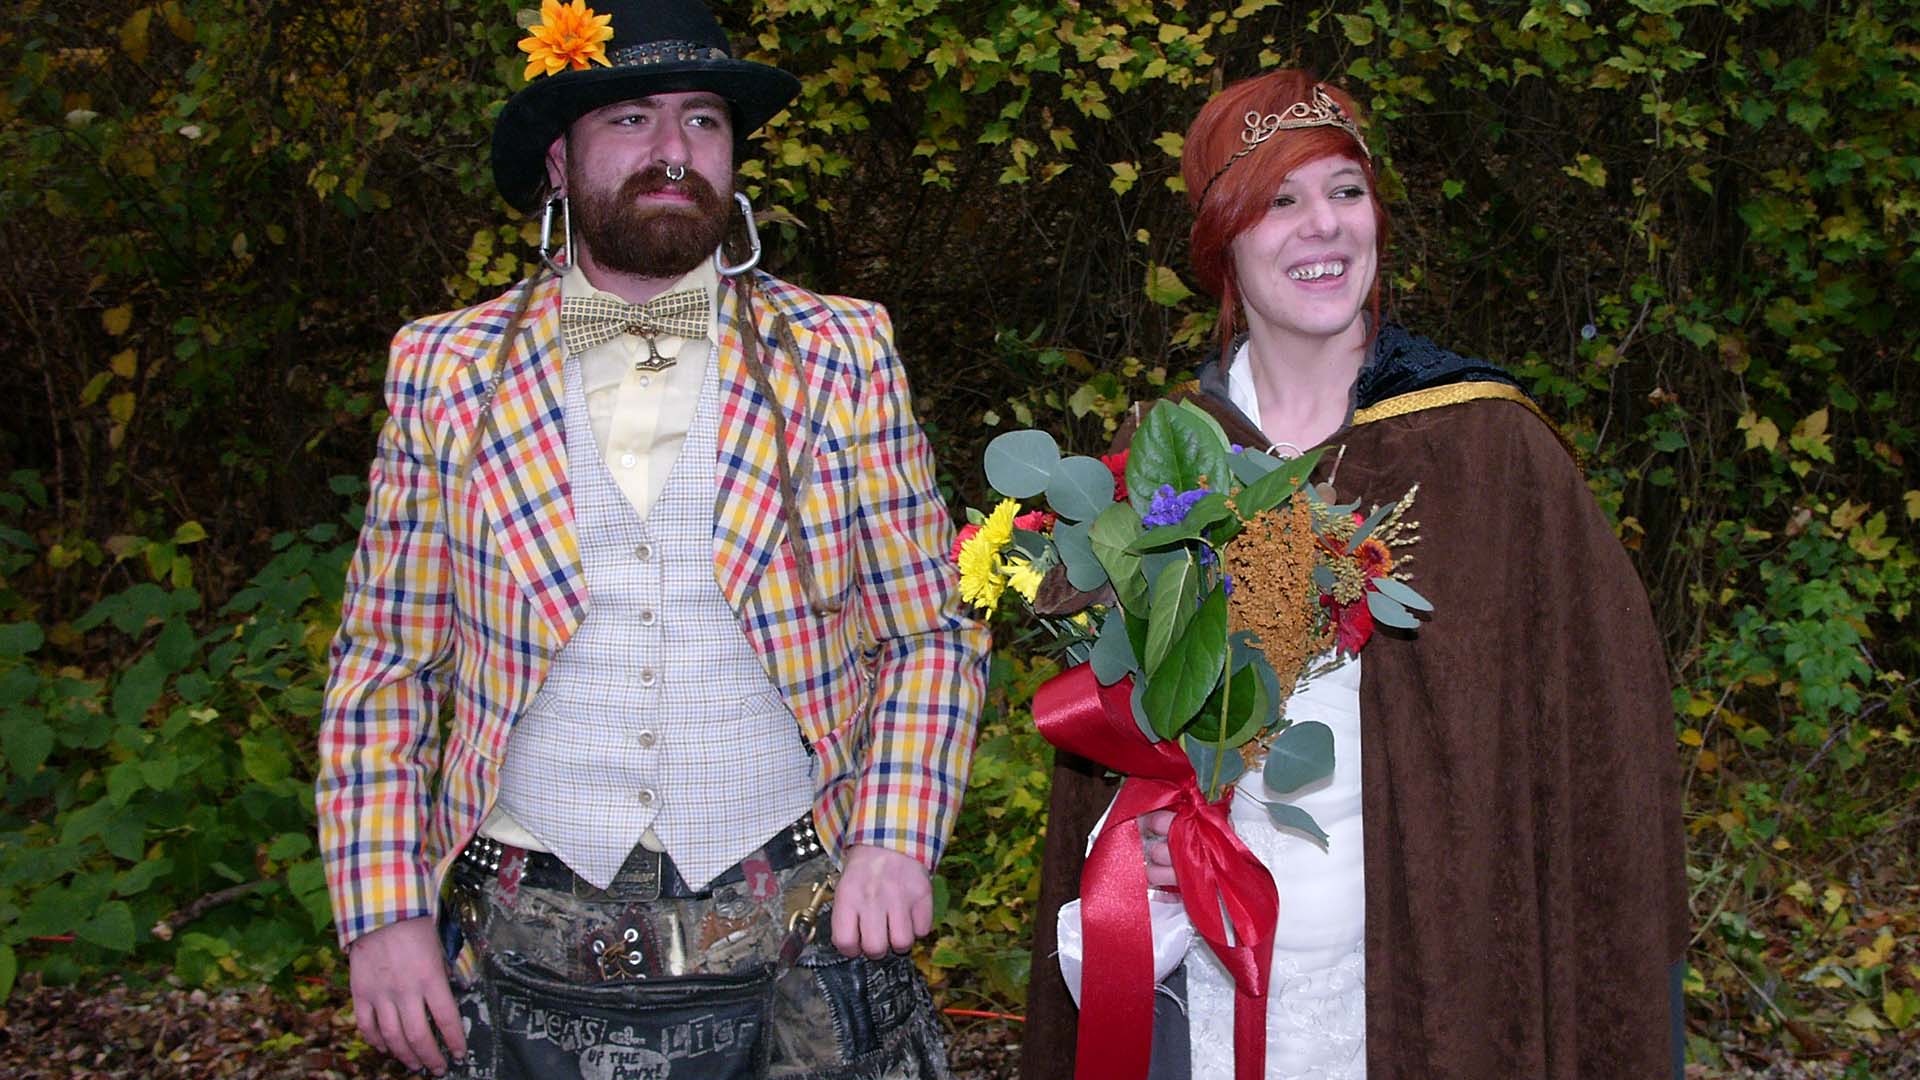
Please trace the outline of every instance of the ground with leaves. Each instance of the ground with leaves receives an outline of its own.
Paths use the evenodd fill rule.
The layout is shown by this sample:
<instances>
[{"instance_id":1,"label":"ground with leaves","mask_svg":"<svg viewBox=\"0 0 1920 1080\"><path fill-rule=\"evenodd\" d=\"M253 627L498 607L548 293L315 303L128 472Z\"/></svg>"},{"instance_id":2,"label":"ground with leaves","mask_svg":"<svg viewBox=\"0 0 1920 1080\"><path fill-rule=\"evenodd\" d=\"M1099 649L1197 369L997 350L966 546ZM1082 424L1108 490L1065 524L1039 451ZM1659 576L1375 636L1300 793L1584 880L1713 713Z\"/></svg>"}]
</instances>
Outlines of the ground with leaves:
<instances>
[{"instance_id":1,"label":"ground with leaves","mask_svg":"<svg viewBox=\"0 0 1920 1080\"><path fill-rule=\"evenodd\" d=\"M90 988L49 987L26 980L0 1011L0 1078L15 1080L209 1080L215 1078L254 1080L397 1077L409 1075L402 1067L359 1041L344 995L304 1004L262 988L217 992L168 988L132 989L117 981ZM954 1080L995 1080L1014 1074L1018 1026L1007 1021L960 1019L952 1034Z\"/></svg>"},{"instance_id":2,"label":"ground with leaves","mask_svg":"<svg viewBox=\"0 0 1920 1080\"><path fill-rule=\"evenodd\" d=\"M29 980L0 1011L0 1076L12 1080L147 1080L398 1077L408 1075L399 1065L369 1050L357 1037L345 999L326 995L308 1005L260 988L213 993L162 987L136 990L116 981L90 988L48 987ZM1872 1052L1837 1054L1815 1060L1792 1060L1766 1045L1736 1041L1720 1047L1731 1066L1723 1071L1696 1064L1688 1067L1688 1080L1920 1080L1920 1039L1889 1039ZM955 1080L998 1080L1016 1073L1019 1027L1011 1021L960 1019L953 1030L952 1047Z\"/></svg>"}]
</instances>

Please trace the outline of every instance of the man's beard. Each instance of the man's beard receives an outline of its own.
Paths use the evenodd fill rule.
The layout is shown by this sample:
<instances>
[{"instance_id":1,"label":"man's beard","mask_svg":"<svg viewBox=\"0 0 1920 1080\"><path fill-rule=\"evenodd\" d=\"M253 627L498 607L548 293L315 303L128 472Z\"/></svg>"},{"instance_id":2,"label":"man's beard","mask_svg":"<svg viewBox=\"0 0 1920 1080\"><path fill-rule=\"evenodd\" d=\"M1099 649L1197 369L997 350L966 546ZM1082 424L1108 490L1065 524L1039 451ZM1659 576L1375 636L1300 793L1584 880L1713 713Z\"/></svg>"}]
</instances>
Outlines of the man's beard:
<instances>
[{"instance_id":1,"label":"man's beard","mask_svg":"<svg viewBox=\"0 0 1920 1080\"><path fill-rule=\"evenodd\" d=\"M592 188L570 172L568 179L574 230L595 264L615 272L649 278L677 278L690 271L719 247L728 229L728 206L704 177L689 167L681 181L668 180L665 167L657 163L626 179L616 191ZM642 204L641 197L663 190L677 190L692 199L692 205Z\"/></svg>"}]
</instances>

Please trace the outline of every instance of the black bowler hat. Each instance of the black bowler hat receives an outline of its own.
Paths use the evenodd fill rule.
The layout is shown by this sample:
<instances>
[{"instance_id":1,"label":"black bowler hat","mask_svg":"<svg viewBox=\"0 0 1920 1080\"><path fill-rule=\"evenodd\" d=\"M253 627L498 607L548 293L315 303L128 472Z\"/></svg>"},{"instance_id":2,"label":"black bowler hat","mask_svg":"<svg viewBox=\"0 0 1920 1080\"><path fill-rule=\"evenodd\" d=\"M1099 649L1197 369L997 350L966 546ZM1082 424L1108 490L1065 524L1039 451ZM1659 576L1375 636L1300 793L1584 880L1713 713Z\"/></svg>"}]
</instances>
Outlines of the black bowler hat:
<instances>
[{"instance_id":1,"label":"black bowler hat","mask_svg":"<svg viewBox=\"0 0 1920 1080\"><path fill-rule=\"evenodd\" d=\"M588 0L592 13L610 17L611 39L603 45L608 65L537 75L505 104L493 128L492 163L497 188L510 204L524 212L533 210L546 177L545 154L551 144L583 113L620 101L666 92L708 91L727 99L732 109L736 160L744 154L746 138L791 101L799 91L798 79L775 67L734 58L726 35L700 0Z\"/></svg>"}]
</instances>

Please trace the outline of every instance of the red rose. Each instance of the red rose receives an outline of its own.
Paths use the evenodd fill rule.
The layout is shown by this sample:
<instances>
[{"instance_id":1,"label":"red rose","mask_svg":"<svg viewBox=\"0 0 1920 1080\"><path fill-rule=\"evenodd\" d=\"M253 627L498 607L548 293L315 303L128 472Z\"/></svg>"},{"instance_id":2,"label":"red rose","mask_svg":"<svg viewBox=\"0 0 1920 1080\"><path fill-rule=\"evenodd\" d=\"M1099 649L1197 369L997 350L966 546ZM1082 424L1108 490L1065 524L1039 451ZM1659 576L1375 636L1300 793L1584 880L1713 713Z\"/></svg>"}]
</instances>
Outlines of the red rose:
<instances>
[{"instance_id":1,"label":"red rose","mask_svg":"<svg viewBox=\"0 0 1920 1080\"><path fill-rule=\"evenodd\" d=\"M957 564L959 559L961 550L965 543L981 530L981 525L969 523L960 529L950 551L950 560Z\"/></svg>"},{"instance_id":2,"label":"red rose","mask_svg":"<svg viewBox=\"0 0 1920 1080\"><path fill-rule=\"evenodd\" d=\"M1364 596L1354 603L1341 605L1331 595L1321 594L1320 603L1333 613L1337 647L1347 654L1357 654L1370 638L1374 627L1374 622Z\"/></svg>"},{"instance_id":3,"label":"red rose","mask_svg":"<svg viewBox=\"0 0 1920 1080\"><path fill-rule=\"evenodd\" d=\"M1116 453L1101 456L1100 460L1109 469L1114 481L1114 498L1116 502L1127 501L1129 494L1126 482L1125 473L1129 450L1124 449Z\"/></svg>"}]
</instances>

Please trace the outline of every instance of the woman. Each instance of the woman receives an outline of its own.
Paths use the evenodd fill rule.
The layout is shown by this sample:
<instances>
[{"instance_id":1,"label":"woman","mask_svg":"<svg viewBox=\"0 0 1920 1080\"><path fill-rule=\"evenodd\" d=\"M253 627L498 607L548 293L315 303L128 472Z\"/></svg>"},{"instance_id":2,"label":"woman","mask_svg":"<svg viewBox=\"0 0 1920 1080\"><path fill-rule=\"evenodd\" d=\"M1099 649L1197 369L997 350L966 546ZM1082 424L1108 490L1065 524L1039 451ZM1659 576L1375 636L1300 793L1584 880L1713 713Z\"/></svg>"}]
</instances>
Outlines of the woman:
<instances>
[{"instance_id":1,"label":"woman","mask_svg":"<svg viewBox=\"0 0 1920 1080\"><path fill-rule=\"evenodd\" d=\"M1220 301L1223 357L1205 367L1191 393L1240 442L1291 455L1324 443L1345 448L1322 459L1342 501L1391 502L1418 483L1411 582L1436 608L1416 633L1378 629L1359 659L1288 705L1336 720L1336 775L1312 809L1334 836L1324 851L1235 813L1236 828L1274 870L1281 901L1269 1019L1268 1076L1565 1080L1676 1075L1678 984L1687 936L1678 774L1664 660L1643 589L1566 447L1506 374L1378 321L1378 276L1388 228L1355 105L1342 90L1286 69L1232 85L1207 104L1187 134L1183 173L1195 217L1191 239L1195 275ZM1056 962L1055 912L1075 895L1088 835L1114 791L1097 767L1062 752L1054 776L1023 1061L1027 1080L1071 1076L1077 1016ZM1155 1075L1231 1076L1205 956L1190 955L1192 1051L1166 1054L1186 1041L1181 1009L1164 1009L1156 1027ZM1164 840L1148 840L1149 881L1174 883ZM1165 835L1166 820L1148 817L1144 831Z\"/></svg>"}]
</instances>

